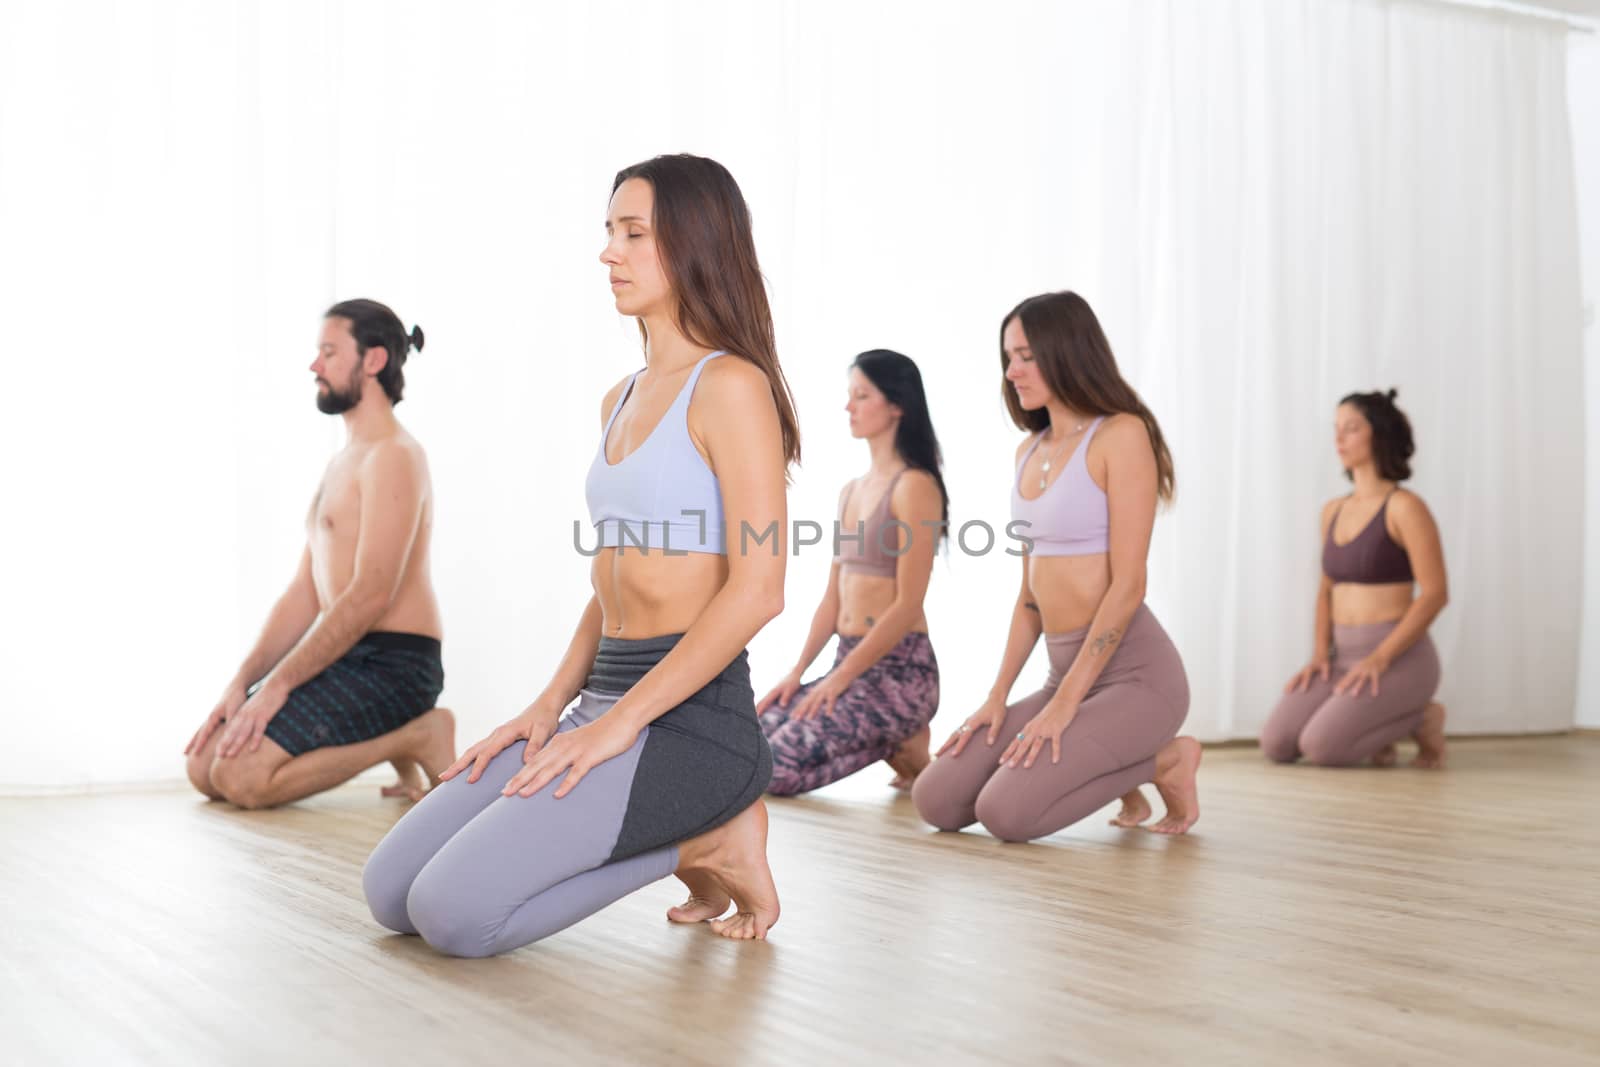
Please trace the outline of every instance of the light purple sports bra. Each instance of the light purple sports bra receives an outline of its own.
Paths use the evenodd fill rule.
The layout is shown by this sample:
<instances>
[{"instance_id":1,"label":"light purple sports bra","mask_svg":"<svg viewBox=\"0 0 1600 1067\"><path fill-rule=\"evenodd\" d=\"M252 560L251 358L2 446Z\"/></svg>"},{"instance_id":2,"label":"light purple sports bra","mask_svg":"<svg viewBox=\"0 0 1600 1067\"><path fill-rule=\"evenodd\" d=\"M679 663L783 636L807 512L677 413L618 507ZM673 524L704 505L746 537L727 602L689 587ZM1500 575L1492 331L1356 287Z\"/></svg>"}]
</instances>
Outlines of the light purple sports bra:
<instances>
[{"instance_id":1,"label":"light purple sports bra","mask_svg":"<svg viewBox=\"0 0 1600 1067\"><path fill-rule=\"evenodd\" d=\"M697 363L666 413L642 444L615 465L606 460L606 443L613 423L631 393L639 372L633 374L608 418L586 480L586 497L592 523L598 532L600 548L646 549L651 552L725 554L724 521L719 482L689 437L686 414L700 374L708 361L724 353L720 351L708 354Z\"/></svg>"},{"instance_id":2,"label":"light purple sports bra","mask_svg":"<svg viewBox=\"0 0 1600 1067\"><path fill-rule=\"evenodd\" d=\"M1103 416L1095 419L1058 476L1034 500L1025 499L1021 493L1021 474L1042 439L1037 435L1018 465L1012 493L1012 520L1029 525L1014 528L1019 536L1033 538L1032 556L1071 556L1104 553L1108 550L1108 510L1106 494L1093 480L1087 469L1086 456L1091 439L1104 420Z\"/></svg>"}]
</instances>

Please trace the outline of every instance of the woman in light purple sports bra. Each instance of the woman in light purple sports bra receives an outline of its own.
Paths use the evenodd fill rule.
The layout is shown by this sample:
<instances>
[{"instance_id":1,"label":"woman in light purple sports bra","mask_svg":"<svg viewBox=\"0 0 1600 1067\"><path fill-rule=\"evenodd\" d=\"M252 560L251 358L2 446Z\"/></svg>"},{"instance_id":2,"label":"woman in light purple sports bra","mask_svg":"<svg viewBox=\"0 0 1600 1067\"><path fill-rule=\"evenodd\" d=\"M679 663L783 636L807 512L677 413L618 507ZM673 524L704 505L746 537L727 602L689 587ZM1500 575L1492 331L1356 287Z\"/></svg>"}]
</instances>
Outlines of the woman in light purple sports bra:
<instances>
[{"instance_id":1,"label":"woman in light purple sports bra","mask_svg":"<svg viewBox=\"0 0 1600 1067\"><path fill-rule=\"evenodd\" d=\"M726 938L763 938L778 916L778 898L766 858L767 815L761 797L771 777L771 754L756 718L745 645L781 609L786 557L786 470L799 456L798 425L776 352L768 301L755 252L748 208L732 176L712 159L662 156L620 171L613 184L603 253L617 310L639 320L647 366L610 389L600 408L599 438L588 470L587 499L598 545L590 565L593 591L553 679L526 710L468 749L378 846L364 872L368 904L381 925L421 936L442 953L469 957L502 953L558 931L648 883L674 873L689 887L689 900L667 914L678 923L706 921ZM738 913L718 922L732 901Z\"/></svg>"},{"instance_id":2,"label":"woman in light purple sports bra","mask_svg":"<svg viewBox=\"0 0 1600 1067\"><path fill-rule=\"evenodd\" d=\"M939 446L931 421L921 376L913 360L897 352L875 349L856 356L849 373L849 415L852 436L868 440L871 462L867 473L847 484L841 493L835 555L825 591L796 664L756 706L775 761L770 793L789 795L815 790L883 759L897 772L893 786L906 790L929 761L929 724L939 702L939 669L929 640L923 602L948 508ZM839 639L833 666L823 678L801 685L801 676L836 633Z\"/></svg>"},{"instance_id":3,"label":"woman in light purple sports bra","mask_svg":"<svg viewBox=\"0 0 1600 1067\"><path fill-rule=\"evenodd\" d=\"M1261 750L1271 761L1289 763L1301 758L1325 766L1350 766L1366 761L1388 767L1396 762L1395 742L1410 736L1419 746L1413 767L1437 769L1445 763L1444 706L1432 700L1442 675L1438 655L1426 631L1448 601L1446 573L1437 525L1420 497L1398 486L1409 477L1414 444L1410 424L1389 393L1354 393L1342 398L1336 412L1336 449L1354 492L1323 505L1320 527L1323 572L1316 598L1313 657L1288 683L1261 736Z\"/></svg>"},{"instance_id":4,"label":"woman in light purple sports bra","mask_svg":"<svg viewBox=\"0 0 1600 1067\"><path fill-rule=\"evenodd\" d=\"M1194 738L1176 736L1187 713L1190 693L1179 653L1145 603L1146 559L1158 500L1170 500L1175 486L1172 461L1155 417L1122 378L1102 329L1087 302L1073 292L1055 292L1026 299L1004 318L1001 333L1002 391L1013 422L1030 434L1018 449L1012 492L1013 528L1033 543L1022 559L1021 581L999 674L986 702L948 739L914 786L913 797L921 817L940 830L958 830L977 822L1004 841L1026 841L1054 833L1122 797L1115 825L1137 827L1153 814L1139 787L1153 782L1168 809L1154 831L1183 834L1199 816L1196 776L1202 750ZM1041 635L1045 637L1051 670L1042 690L1008 706L1007 696Z\"/></svg>"}]
</instances>

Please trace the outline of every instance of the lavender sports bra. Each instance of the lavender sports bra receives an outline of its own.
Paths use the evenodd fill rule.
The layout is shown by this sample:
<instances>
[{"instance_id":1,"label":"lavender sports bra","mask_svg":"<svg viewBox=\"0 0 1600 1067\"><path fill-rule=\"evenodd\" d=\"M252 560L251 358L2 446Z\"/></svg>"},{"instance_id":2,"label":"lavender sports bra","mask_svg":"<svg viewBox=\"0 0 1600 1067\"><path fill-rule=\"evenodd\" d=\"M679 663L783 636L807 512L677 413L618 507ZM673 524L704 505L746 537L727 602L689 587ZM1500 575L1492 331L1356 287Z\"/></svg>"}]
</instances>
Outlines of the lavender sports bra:
<instances>
[{"instance_id":1,"label":"lavender sports bra","mask_svg":"<svg viewBox=\"0 0 1600 1067\"><path fill-rule=\"evenodd\" d=\"M1058 476L1034 500L1025 499L1021 493L1021 473L1042 439L1038 435L1019 463L1013 485L1011 508L1013 522L1027 525L1013 527L1018 535L1033 539L1032 556L1072 556L1105 553L1108 549L1108 510L1106 494L1093 480L1087 469L1086 456L1092 438L1104 420L1103 416L1095 419Z\"/></svg>"},{"instance_id":2,"label":"lavender sports bra","mask_svg":"<svg viewBox=\"0 0 1600 1067\"><path fill-rule=\"evenodd\" d=\"M719 482L689 438L686 413L699 377L707 361L725 353L718 351L701 358L669 408L644 442L615 465L606 460L606 444L611 427L627 400L640 371L631 378L608 418L586 480L586 497L592 523L598 531L600 548L644 549L657 553L696 552L725 555L723 513Z\"/></svg>"},{"instance_id":3,"label":"lavender sports bra","mask_svg":"<svg viewBox=\"0 0 1600 1067\"><path fill-rule=\"evenodd\" d=\"M858 529L847 533L842 527L836 541L838 548L833 561L839 563L843 574L857 573L891 578L896 576L898 556L893 553L900 551L899 526L891 532L890 505L895 486L905 472L905 467L894 475L873 513L858 524ZM855 485L851 486L850 495L854 495ZM853 546L851 550L844 549L847 543ZM841 507L840 518L842 525L843 511ZM859 532L860 540L855 539Z\"/></svg>"}]
</instances>

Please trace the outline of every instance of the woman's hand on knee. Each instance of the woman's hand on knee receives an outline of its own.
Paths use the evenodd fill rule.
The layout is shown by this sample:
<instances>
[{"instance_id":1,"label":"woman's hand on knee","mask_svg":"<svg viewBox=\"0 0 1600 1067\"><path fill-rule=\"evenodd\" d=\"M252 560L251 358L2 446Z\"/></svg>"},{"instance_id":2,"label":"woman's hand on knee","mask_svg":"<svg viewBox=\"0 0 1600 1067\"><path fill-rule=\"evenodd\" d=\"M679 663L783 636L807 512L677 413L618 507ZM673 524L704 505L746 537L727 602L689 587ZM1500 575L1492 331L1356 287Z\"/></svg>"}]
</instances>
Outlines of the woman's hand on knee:
<instances>
[{"instance_id":1,"label":"woman's hand on knee","mask_svg":"<svg viewBox=\"0 0 1600 1067\"><path fill-rule=\"evenodd\" d=\"M566 771L566 778L553 794L557 800L570 793L588 772L600 764L627 751L638 738L640 731L608 712L587 725L558 734L545 744L503 788L503 795L532 796Z\"/></svg>"},{"instance_id":2,"label":"woman's hand on knee","mask_svg":"<svg viewBox=\"0 0 1600 1067\"><path fill-rule=\"evenodd\" d=\"M1334 688L1335 695L1360 696L1363 685L1370 682L1371 694L1375 698L1379 693L1379 678L1389 667L1389 662L1375 651L1354 664Z\"/></svg>"},{"instance_id":3,"label":"woman's hand on knee","mask_svg":"<svg viewBox=\"0 0 1600 1067\"><path fill-rule=\"evenodd\" d=\"M1293 676L1285 686L1284 694L1305 691L1315 677L1326 683L1329 679L1331 667L1330 662L1325 656L1309 663Z\"/></svg>"},{"instance_id":4,"label":"woman's hand on knee","mask_svg":"<svg viewBox=\"0 0 1600 1067\"><path fill-rule=\"evenodd\" d=\"M820 716L830 716L834 713L836 701L848 689L849 682L841 677L838 671L834 671L815 684L791 715L793 721L802 721Z\"/></svg>"},{"instance_id":5,"label":"woman's hand on knee","mask_svg":"<svg viewBox=\"0 0 1600 1067\"><path fill-rule=\"evenodd\" d=\"M1001 698L991 697L943 743L935 754L936 758L943 755L948 751L951 756L959 756L974 735L980 732L987 732L986 742L990 747L994 744L1006 714L1006 705Z\"/></svg>"},{"instance_id":6,"label":"woman's hand on knee","mask_svg":"<svg viewBox=\"0 0 1600 1067\"><path fill-rule=\"evenodd\" d=\"M1053 702L1048 704L1012 739L999 759L999 763L1013 768L1020 766L1025 769L1031 767L1047 742L1052 748L1052 764L1059 763L1061 748L1061 736L1078 711L1076 704L1058 704Z\"/></svg>"},{"instance_id":7,"label":"woman's hand on knee","mask_svg":"<svg viewBox=\"0 0 1600 1067\"><path fill-rule=\"evenodd\" d=\"M797 668L782 678L756 705L756 712L759 716L775 703L781 709L786 709L801 686L801 671Z\"/></svg>"},{"instance_id":8,"label":"woman's hand on knee","mask_svg":"<svg viewBox=\"0 0 1600 1067\"><path fill-rule=\"evenodd\" d=\"M545 744L556 729L559 722L559 711L552 715L546 710L532 706L520 715L496 728L489 736L466 749L455 762L440 775L441 780L449 780L470 765L472 769L467 777L468 784L477 782L490 762L504 750L519 741L527 740L524 756L525 761Z\"/></svg>"}]
</instances>

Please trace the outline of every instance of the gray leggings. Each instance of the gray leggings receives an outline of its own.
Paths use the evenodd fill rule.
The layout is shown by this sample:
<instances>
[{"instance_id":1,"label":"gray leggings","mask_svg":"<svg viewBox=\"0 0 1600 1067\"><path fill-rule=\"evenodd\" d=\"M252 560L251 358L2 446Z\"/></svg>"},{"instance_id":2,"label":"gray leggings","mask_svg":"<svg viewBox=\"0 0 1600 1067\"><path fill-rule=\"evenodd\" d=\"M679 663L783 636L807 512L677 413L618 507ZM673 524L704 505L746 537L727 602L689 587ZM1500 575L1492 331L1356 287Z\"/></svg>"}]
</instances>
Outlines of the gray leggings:
<instances>
[{"instance_id":1,"label":"gray leggings","mask_svg":"<svg viewBox=\"0 0 1600 1067\"><path fill-rule=\"evenodd\" d=\"M993 747L985 743L986 733L972 738L959 756L943 755L934 760L915 781L912 798L922 819L942 830L958 830L978 821L995 836L1008 841L1024 841L1051 834L1074 823L1154 776L1156 754L1177 732L1187 714L1189 693L1186 675L1175 646L1148 608L1140 605L1124 637L1062 736L1060 763L1052 764L1048 744L1032 767L998 767L998 758L1014 736L1047 704L1074 661L1089 630L1045 635L1051 670L1043 688L1009 707Z\"/></svg>"},{"instance_id":2,"label":"gray leggings","mask_svg":"<svg viewBox=\"0 0 1600 1067\"><path fill-rule=\"evenodd\" d=\"M1440 682L1441 670L1436 648L1426 634L1399 656L1379 678L1379 692L1374 695L1369 684L1363 682L1361 695L1336 695L1332 691L1351 666L1372 652L1399 623L1395 621L1334 628L1335 653L1328 680L1313 679L1304 691L1284 694L1264 727L1260 742L1262 753L1275 762L1292 762L1302 757L1322 766L1352 766L1366 761L1389 744L1413 734L1421 725L1423 712Z\"/></svg>"},{"instance_id":3,"label":"gray leggings","mask_svg":"<svg viewBox=\"0 0 1600 1067\"><path fill-rule=\"evenodd\" d=\"M526 742L518 742L495 757L477 782L469 784L465 772L435 788L392 829L370 857L362 877L369 907L379 923L399 933L419 934L436 950L452 956L485 957L531 943L571 925L641 887L671 874L677 865L677 847L672 844L608 863L618 840L647 732L642 732L628 751L593 768L572 792L559 800L553 796L557 781L531 797L503 797L500 791L522 766ZM585 690L558 728L563 731L587 724L609 709L621 695Z\"/></svg>"}]
</instances>

